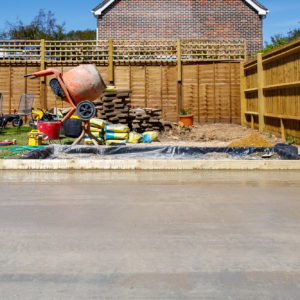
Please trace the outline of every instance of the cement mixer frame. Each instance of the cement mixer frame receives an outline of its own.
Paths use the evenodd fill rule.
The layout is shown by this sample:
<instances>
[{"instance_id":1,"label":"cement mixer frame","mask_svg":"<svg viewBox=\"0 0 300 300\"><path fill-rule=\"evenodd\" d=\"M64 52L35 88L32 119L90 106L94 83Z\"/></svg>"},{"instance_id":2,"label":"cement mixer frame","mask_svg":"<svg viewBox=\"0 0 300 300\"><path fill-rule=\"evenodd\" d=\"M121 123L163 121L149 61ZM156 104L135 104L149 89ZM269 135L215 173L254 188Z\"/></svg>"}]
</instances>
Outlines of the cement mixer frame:
<instances>
[{"instance_id":1,"label":"cement mixer frame","mask_svg":"<svg viewBox=\"0 0 300 300\"><path fill-rule=\"evenodd\" d=\"M76 112L77 116L82 120L82 132L80 136L75 140L73 144L79 144L82 139L87 135L92 141L95 145L99 145L102 142L94 136L90 131L90 124L89 120L93 118L96 113L96 109L94 104L90 101L95 99L87 99L81 98L87 95L76 95L72 97L70 90L70 85L72 89L72 85L74 82L77 89L80 84L78 81L78 74L76 74L77 78L74 79L71 71L81 67L86 68L91 66L95 68L94 65L82 65L78 67L73 69L65 74L71 74L70 78L68 78L69 82L69 88L68 88L60 71L56 69L52 68L25 75L24 77L30 77L30 79L36 79L36 78L54 75L56 77L50 80L50 86L55 95L59 96L63 101L68 102L71 106L71 110L67 114L62 120L63 122L71 118L72 115ZM100 83L100 88L96 89L92 86L90 87L91 91L87 90L87 94L91 96L91 98L99 97L102 93L106 87L99 73L98 72ZM82 78L83 82L86 78Z\"/></svg>"}]
</instances>

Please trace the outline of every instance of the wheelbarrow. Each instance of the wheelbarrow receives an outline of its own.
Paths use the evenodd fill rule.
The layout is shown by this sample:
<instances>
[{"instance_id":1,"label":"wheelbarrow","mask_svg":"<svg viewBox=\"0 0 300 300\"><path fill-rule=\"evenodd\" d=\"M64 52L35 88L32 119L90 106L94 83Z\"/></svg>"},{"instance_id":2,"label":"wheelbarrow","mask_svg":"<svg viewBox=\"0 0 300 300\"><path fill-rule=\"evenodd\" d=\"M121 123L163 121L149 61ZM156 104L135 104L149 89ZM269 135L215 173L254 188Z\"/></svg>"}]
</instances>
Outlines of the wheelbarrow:
<instances>
[{"instance_id":1,"label":"wheelbarrow","mask_svg":"<svg viewBox=\"0 0 300 300\"><path fill-rule=\"evenodd\" d=\"M1 117L1 127L3 128L10 122L11 122L13 127L17 127L19 131L19 129L23 124L23 120L22 118L31 114L32 107L34 100L34 95L32 94L22 94L20 98L18 108L15 113L6 114Z\"/></svg>"},{"instance_id":2,"label":"wheelbarrow","mask_svg":"<svg viewBox=\"0 0 300 300\"><path fill-rule=\"evenodd\" d=\"M61 120L63 122L71 118L74 113L82 120L82 132L80 136L73 144L78 144L83 139L85 135L89 136L95 145L99 145L100 141L90 133L90 124L89 120L95 116L96 112L95 105L91 102L100 96L106 88L105 84L95 65L85 64L87 65L80 65L74 68L62 75L59 70L52 68L25 75L25 77L30 77L30 79L34 79L40 77L55 75L55 78L51 79L49 83L50 86L55 95L59 96L63 101L68 102L71 106L71 111Z\"/></svg>"}]
</instances>

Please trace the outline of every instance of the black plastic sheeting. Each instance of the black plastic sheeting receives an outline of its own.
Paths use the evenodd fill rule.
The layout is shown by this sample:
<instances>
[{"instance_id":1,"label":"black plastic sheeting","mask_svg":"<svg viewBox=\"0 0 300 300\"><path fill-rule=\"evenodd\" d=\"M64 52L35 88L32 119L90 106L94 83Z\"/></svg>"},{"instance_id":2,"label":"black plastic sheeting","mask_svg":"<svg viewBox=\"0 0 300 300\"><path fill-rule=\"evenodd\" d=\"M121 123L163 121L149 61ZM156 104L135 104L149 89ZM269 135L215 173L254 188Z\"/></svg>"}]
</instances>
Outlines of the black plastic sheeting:
<instances>
[{"instance_id":1,"label":"black plastic sheeting","mask_svg":"<svg viewBox=\"0 0 300 300\"><path fill-rule=\"evenodd\" d=\"M296 147L284 144L277 144L273 147L194 147L172 146L154 146L132 145L100 146L66 146L52 145L36 150L34 150L22 156L21 159L59 159L63 153L63 159L74 159L74 156L81 154L85 154L87 158L96 155L105 159L175 159L206 159L204 156L209 153L226 153L234 159L254 159L256 158L246 157L256 153L260 155L263 153L277 153L282 160L300 160L300 156L298 154L298 150Z\"/></svg>"}]
</instances>

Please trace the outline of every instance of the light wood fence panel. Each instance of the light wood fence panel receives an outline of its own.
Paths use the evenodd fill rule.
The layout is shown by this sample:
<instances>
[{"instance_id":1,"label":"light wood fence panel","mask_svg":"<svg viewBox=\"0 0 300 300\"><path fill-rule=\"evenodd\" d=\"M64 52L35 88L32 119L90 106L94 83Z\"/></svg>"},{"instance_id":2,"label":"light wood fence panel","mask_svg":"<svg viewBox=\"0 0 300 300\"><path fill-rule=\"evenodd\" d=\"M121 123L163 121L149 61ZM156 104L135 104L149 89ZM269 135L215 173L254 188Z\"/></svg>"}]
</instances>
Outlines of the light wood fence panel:
<instances>
[{"instance_id":1,"label":"light wood fence panel","mask_svg":"<svg viewBox=\"0 0 300 300\"><path fill-rule=\"evenodd\" d=\"M182 86L182 105L185 109L189 109L194 115L196 122L205 122L214 123L212 122L236 123L240 123L240 96L239 91L240 87L239 70L239 64L233 63L205 63L207 64L187 65L183 65L182 70L183 77Z\"/></svg>"},{"instance_id":2,"label":"light wood fence panel","mask_svg":"<svg viewBox=\"0 0 300 300\"><path fill-rule=\"evenodd\" d=\"M177 121L178 119L178 113L179 107L178 100L179 102L178 93L177 68L176 66L175 66L164 66L162 69L162 107L163 113L162 115L164 119L172 121Z\"/></svg>"},{"instance_id":3,"label":"light wood fence panel","mask_svg":"<svg viewBox=\"0 0 300 300\"><path fill-rule=\"evenodd\" d=\"M260 131L266 130L271 132L280 133L283 138L287 135L300 138L300 38L299 38L279 48L264 54L259 54L257 59L254 59L244 64L243 71L241 78L244 76L245 89L241 92L246 96L244 98L246 110L241 112L247 117L244 124L260 129Z\"/></svg>"}]
</instances>

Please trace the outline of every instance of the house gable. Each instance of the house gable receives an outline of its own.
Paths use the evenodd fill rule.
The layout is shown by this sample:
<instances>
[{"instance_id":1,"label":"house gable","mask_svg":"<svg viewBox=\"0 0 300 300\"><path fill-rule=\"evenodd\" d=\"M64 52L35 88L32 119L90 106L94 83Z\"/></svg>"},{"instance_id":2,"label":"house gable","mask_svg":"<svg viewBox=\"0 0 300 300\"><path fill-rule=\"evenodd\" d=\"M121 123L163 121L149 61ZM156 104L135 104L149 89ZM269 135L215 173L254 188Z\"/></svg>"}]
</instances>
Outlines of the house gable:
<instances>
[{"instance_id":1,"label":"house gable","mask_svg":"<svg viewBox=\"0 0 300 300\"><path fill-rule=\"evenodd\" d=\"M242 0L244 1L258 13L258 15L262 16L266 16L268 12L268 9L255 0ZM101 16L102 14L105 10L106 9L116 1L114 0L105 0L95 8L92 11L95 17Z\"/></svg>"}]
</instances>

